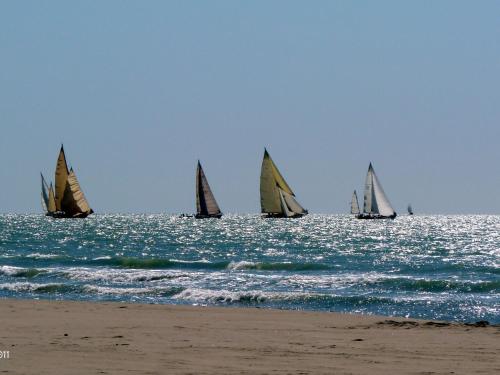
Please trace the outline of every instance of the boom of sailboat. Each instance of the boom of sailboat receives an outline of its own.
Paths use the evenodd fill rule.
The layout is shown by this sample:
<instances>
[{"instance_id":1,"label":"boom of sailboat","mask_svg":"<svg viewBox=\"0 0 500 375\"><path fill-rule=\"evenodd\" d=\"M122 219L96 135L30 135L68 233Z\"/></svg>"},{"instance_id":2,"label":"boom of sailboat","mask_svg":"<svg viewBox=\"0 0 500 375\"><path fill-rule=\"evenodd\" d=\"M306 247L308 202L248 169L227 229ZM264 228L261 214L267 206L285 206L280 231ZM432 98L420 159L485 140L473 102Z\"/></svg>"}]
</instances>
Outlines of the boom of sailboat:
<instances>
[{"instance_id":1,"label":"boom of sailboat","mask_svg":"<svg viewBox=\"0 0 500 375\"><path fill-rule=\"evenodd\" d=\"M68 169L64 147L61 146L56 165L55 182L49 184L41 173L41 190L42 206L46 215L55 218L85 218L94 212L90 207L79 183L73 168ZM297 201L296 196L272 159L268 151L264 148L264 155L262 160L260 180L260 194L261 212L263 218L299 218L307 215L308 211ZM366 177L363 198L363 208L361 212L356 190L352 193L350 213L359 219L394 219L397 215L390 203L375 172L372 164L370 163ZM180 215L184 217L193 217L198 219L221 218L223 214L216 200L200 161L198 160L195 179L196 215ZM412 206L408 205L408 214L413 215Z\"/></svg>"}]
</instances>

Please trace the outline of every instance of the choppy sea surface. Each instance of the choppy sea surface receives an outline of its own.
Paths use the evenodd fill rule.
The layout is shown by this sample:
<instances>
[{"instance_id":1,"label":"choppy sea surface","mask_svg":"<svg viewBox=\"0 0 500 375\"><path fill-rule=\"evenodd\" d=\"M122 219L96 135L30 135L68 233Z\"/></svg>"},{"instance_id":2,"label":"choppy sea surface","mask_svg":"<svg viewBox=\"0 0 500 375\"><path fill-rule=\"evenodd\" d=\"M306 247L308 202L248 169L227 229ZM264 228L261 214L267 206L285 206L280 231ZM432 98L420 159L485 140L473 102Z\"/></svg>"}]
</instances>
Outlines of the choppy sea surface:
<instances>
[{"instance_id":1,"label":"choppy sea surface","mask_svg":"<svg viewBox=\"0 0 500 375\"><path fill-rule=\"evenodd\" d=\"M480 320L500 323L500 216L403 216L393 220L358 220L346 215L309 215L301 219L262 219L257 215L228 215L220 219L197 220L166 215L93 215L86 219L53 219L38 215L7 215L0 215L0 297L69 300L78 300L234 306L332 311L470 322Z\"/></svg>"}]
</instances>

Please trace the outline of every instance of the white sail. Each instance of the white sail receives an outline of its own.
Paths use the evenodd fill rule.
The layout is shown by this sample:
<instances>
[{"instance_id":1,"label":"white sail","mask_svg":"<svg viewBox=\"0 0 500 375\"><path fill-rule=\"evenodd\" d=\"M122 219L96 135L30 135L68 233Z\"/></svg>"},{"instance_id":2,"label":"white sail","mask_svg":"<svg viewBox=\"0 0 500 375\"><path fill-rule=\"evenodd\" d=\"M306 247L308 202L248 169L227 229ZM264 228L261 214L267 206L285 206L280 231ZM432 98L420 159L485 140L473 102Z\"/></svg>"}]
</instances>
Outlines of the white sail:
<instances>
[{"instance_id":1,"label":"white sail","mask_svg":"<svg viewBox=\"0 0 500 375\"><path fill-rule=\"evenodd\" d=\"M370 163L365 183L364 202L364 207L363 209L364 213L369 214L385 216L392 216L395 212L390 203L374 171L372 164Z\"/></svg>"},{"instance_id":2,"label":"white sail","mask_svg":"<svg viewBox=\"0 0 500 375\"><path fill-rule=\"evenodd\" d=\"M206 177L200 162L198 162L196 178L196 198L197 214L200 215L212 216L217 215L221 215L221 211L217 203L209 185Z\"/></svg>"},{"instance_id":3,"label":"white sail","mask_svg":"<svg viewBox=\"0 0 500 375\"><path fill-rule=\"evenodd\" d=\"M306 213L306 211L297 201L294 196L280 189L280 192L289 210L296 214L302 214Z\"/></svg>"},{"instance_id":4,"label":"white sail","mask_svg":"<svg viewBox=\"0 0 500 375\"><path fill-rule=\"evenodd\" d=\"M284 198L284 194L283 190L279 189L279 194L281 206L282 211L285 217L290 217L294 215L294 213L290 210L289 209L287 204Z\"/></svg>"},{"instance_id":5,"label":"white sail","mask_svg":"<svg viewBox=\"0 0 500 375\"><path fill-rule=\"evenodd\" d=\"M364 198L363 212L369 214L378 214L378 210L376 207L376 202L374 202L373 176L373 169L371 163L370 163L369 167L365 181Z\"/></svg>"},{"instance_id":6,"label":"white sail","mask_svg":"<svg viewBox=\"0 0 500 375\"><path fill-rule=\"evenodd\" d=\"M356 190L355 189L352 196L351 205L351 214L355 214L356 215L360 213L358 201Z\"/></svg>"},{"instance_id":7,"label":"white sail","mask_svg":"<svg viewBox=\"0 0 500 375\"><path fill-rule=\"evenodd\" d=\"M373 183L374 193L379 214L383 216L392 216L395 212L388 199L374 171L373 174Z\"/></svg>"}]
</instances>

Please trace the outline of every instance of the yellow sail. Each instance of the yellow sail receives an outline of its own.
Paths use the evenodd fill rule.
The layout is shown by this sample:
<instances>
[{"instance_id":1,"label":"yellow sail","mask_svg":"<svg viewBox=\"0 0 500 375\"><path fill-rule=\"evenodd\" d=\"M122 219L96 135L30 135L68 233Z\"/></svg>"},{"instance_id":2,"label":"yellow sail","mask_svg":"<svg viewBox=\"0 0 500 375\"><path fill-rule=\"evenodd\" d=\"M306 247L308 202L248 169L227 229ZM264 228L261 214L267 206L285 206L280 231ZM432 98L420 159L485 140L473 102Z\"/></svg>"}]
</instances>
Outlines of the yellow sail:
<instances>
[{"instance_id":1,"label":"yellow sail","mask_svg":"<svg viewBox=\"0 0 500 375\"><path fill-rule=\"evenodd\" d=\"M264 158L266 158L266 154L270 162L274 179L275 179L277 186L287 193L294 196L294 194L289 186L282 176L272 159L266 149L265 152Z\"/></svg>"},{"instance_id":2,"label":"yellow sail","mask_svg":"<svg viewBox=\"0 0 500 375\"><path fill-rule=\"evenodd\" d=\"M62 211L61 207L64 196L64 194L69 173L66 161L65 153L62 145L60 151L57 161L55 175L55 199L56 211Z\"/></svg>"},{"instance_id":3,"label":"yellow sail","mask_svg":"<svg viewBox=\"0 0 500 375\"><path fill-rule=\"evenodd\" d=\"M260 184L261 206L261 213L283 213L283 211L279 189L293 196L294 194L289 186L284 179L267 151L266 149L262 163Z\"/></svg>"},{"instance_id":4,"label":"yellow sail","mask_svg":"<svg viewBox=\"0 0 500 375\"><path fill-rule=\"evenodd\" d=\"M48 198L47 211L50 213L54 213L56 210L56 205L54 191L52 184L52 182L49 188L49 194Z\"/></svg>"},{"instance_id":5,"label":"yellow sail","mask_svg":"<svg viewBox=\"0 0 500 375\"><path fill-rule=\"evenodd\" d=\"M75 174L73 170L71 170L68 176L63 199L61 203L62 211L71 216L75 216L81 214L89 214L93 212L90 207L80 187L79 183Z\"/></svg>"}]
</instances>

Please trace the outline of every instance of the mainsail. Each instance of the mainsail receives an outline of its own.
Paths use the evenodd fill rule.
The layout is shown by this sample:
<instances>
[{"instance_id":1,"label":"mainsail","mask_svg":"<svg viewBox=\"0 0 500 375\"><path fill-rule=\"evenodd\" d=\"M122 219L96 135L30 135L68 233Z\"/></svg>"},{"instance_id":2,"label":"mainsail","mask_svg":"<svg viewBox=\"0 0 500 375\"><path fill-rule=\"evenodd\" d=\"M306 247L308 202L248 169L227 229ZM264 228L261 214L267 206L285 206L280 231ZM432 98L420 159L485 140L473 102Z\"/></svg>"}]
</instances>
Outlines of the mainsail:
<instances>
[{"instance_id":1,"label":"mainsail","mask_svg":"<svg viewBox=\"0 0 500 375\"><path fill-rule=\"evenodd\" d=\"M363 211L365 214L378 215L386 217L394 216L395 212L390 203L374 171L372 164L370 163L367 174L365 183L364 200L364 204Z\"/></svg>"},{"instance_id":2,"label":"mainsail","mask_svg":"<svg viewBox=\"0 0 500 375\"><path fill-rule=\"evenodd\" d=\"M55 175L55 195L56 211L64 211L62 208L62 203L66 188L66 183L69 175L69 171L67 165L64 149L62 145L60 151L57 161Z\"/></svg>"},{"instance_id":3,"label":"mainsail","mask_svg":"<svg viewBox=\"0 0 500 375\"><path fill-rule=\"evenodd\" d=\"M199 218L204 217L219 217L223 215L217 203L209 185L206 177L200 162L198 161L197 169L196 174L196 201L197 215L195 215Z\"/></svg>"},{"instance_id":4,"label":"mainsail","mask_svg":"<svg viewBox=\"0 0 500 375\"><path fill-rule=\"evenodd\" d=\"M281 174L271 158L267 150L265 150L261 170L260 186L261 206L261 212L274 216L281 216L286 217L301 216L307 214L307 212L297 201L293 192Z\"/></svg>"},{"instance_id":5,"label":"mainsail","mask_svg":"<svg viewBox=\"0 0 500 375\"><path fill-rule=\"evenodd\" d=\"M408 204L407 209L409 215L413 215L413 212L411 204Z\"/></svg>"},{"instance_id":6,"label":"mainsail","mask_svg":"<svg viewBox=\"0 0 500 375\"><path fill-rule=\"evenodd\" d=\"M353 214L357 215L360 213L358 201L356 190L355 189L352 196L351 205L351 214Z\"/></svg>"}]
</instances>

